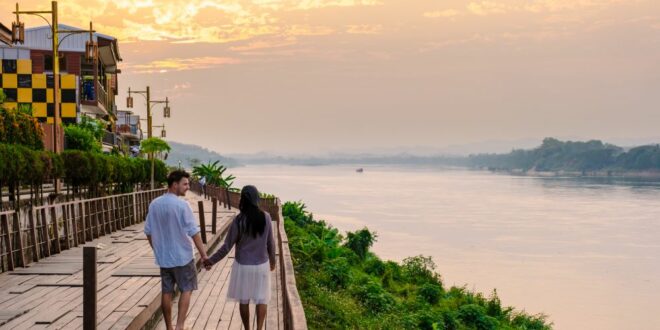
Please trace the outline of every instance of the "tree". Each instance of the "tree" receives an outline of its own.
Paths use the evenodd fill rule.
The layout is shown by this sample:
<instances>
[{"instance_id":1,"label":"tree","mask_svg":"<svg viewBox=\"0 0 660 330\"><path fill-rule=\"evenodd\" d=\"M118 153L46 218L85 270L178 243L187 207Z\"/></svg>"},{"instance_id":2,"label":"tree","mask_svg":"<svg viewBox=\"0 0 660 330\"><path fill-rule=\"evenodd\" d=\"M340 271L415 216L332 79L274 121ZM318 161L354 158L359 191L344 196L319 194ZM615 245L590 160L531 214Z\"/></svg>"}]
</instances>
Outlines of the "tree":
<instances>
[{"instance_id":1,"label":"tree","mask_svg":"<svg viewBox=\"0 0 660 330\"><path fill-rule=\"evenodd\" d=\"M202 164L193 168L193 175L200 177L206 177L206 184L213 185L228 188L232 185L235 178L233 175L224 176L224 172L228 169L224 166L219 164L219 161L214 161L216 162L206 164Z\"/></svg>"},{"instance_id":2,"label":"tree","mask_svg":"<svg viewBox=\"0 0 660 330\"><path fill-rule=\"evenodd\" d=\"M15 109L6 109L4 106L4 94L0 88L0 143L14 144L18 144L26 146L34 150L41 150L44 148L43 141L43 129L37 120L28 112Z\"/></svg>"},{"instance_id":3,"label":"tree","mask_svg":"<svg viewBox=\"0 0 660 330\"><path fill-rule=\"evenodd\" d=\"M356 253L361 260L365 258L369 248L371 247L376 240L377 236L375 232L371 232L366 228L355 232L348 232L346 246Z\"/></svg>"},{"instance_id":4,"label":"tree","mask_svg":"<svg viewBox=\"0 0 660 330\"><path fill-rule=\"evenodd\" d=\"M151 176L150 185L151 189L154 189L154 178L155 162L155 158L154 154L164 152L172 150L171 149L167 142L159 138L155 137L151 137L146 139L141 142L141 152L149 154L151 159Z\"/></svg>"},{"instance_id":5,"label":"tree","mask_svg":"<svg viewBox=\"0 0 660 330\"><path fill-rule=\"evenodd\" d=\"M101 152L102 148L101 144L92 131L77 125L67 125L64 130L66 141L66 149L85 151L92 152Z\"/></svg>"}]
</instances>

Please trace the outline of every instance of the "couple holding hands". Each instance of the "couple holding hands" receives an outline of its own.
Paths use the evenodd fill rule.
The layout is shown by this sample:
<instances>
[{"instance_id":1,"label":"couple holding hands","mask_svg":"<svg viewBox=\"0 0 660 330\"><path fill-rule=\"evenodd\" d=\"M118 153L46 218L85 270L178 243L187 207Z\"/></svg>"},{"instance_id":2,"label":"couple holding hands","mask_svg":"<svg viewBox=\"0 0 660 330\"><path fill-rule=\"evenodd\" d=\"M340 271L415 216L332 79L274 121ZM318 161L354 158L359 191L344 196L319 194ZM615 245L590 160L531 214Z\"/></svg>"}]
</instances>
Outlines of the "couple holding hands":
<instances>
[{"instance_id":1,"label":"couple holding hands","mask_svg":"<svg viewBox=\"0 0 660 330\"><path fill-rule=\"evenodd\" d=\"M263 328L271 292L270 271L275 270L276 259L271 216L258 207L259 195L257 188L249 185L242 188L239 206L240 213L233 219L223 245L208 258L201 239L200 230L189 204L181 198L190 188L189 173L178 169L168 175L168 192L157 198L150 204L144 231L154 252L156 262L160 268L162 291L162 299L161 306L167 329L173 329L171 318L172 301L175 283L181 294L178 305L177 330L183 330L192 292L197 289L197 271L194 260L192 242L196 246L206 270L211 270L213 266L225 257L235 245L235 259L232 266L227 295L228 300L238 302L241 318L245 329L249 329L249 303L256 303L257 326L259 330Z\"/></svg>"}]
</instances>

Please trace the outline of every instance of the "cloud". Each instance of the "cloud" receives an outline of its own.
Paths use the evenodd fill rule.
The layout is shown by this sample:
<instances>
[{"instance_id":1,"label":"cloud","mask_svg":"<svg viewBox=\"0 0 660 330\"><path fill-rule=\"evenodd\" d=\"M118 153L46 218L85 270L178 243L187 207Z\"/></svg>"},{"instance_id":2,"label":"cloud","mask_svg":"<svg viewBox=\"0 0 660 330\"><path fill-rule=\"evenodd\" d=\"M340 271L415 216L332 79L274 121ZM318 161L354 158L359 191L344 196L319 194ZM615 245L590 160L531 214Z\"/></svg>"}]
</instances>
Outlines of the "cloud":
<instances>
[{"instance_id":1,"label":"cloud","mask_svg":"<svg viewBox=\"0 0 660 330\"><path fill-rule=\"evenodd\" d=\"M521 12L536 13L553 12L570 11L588 8L599 8L619 4L630 3L625 0L539 0L535 1L519 0L496 1L488 0L478 1L470 2L466 7L468 11L476 15L483 16Z\"/></svg>"},{"instance_id":2,"label":"cloud","mask_svg":"<svg viewBox=\"0 0 660 330\"><path fill-rule=\"evenodd\" d=\"M276 48L286 47L287 46L294 45L298 42L295 37L290 37L283 40L260 40L251 42L243 45L235 46L230 47L230 50L238 52L244 52L258 50L262 50Z\"/></svg>"},{"instance_id":3,"label":"cloud","mask_svg":"<svg viewBox=\"0 0 660 330\"><path fill-rule=\"evenodd\" d=\"M323 26L298 25L297 25L293 25L285 28L285 34L293 36L315 36L328 35L333 33L334 31L332 28Z\"/></svg>"},{"instance_id":4,"label":"cloud","mask_svg":"<svg viewBox=\"0 0 660 330\"><path fill-rule=\"evenodd\" d=\"M342 7L365 6L371 6L383 4L379 1L375 0L304 0L299 2L296 8L304 10L315 9L327 7Z\"/></svg>"},{"instance_id":5,"label":"cloud","mask_svg":"<svg viewBox=\"0 0 660 330\"><path fill-rule=\"evenodd\" d=\"M374 25L362 24L364 25L348 25L347 28L346 32L350 34L378 34L382 32L383 28L384 27L380 24Z\"/></svg>"},{"instance_id":6,"label":"cloud","mask_svg":"<svg viewBox=\"0 0 660 330\"><path fill-rule=\"evenodd\" d=\"M482 1L480 2L473 2L468 4L467 7L468 11L476 15L484 16L488 15L499 14L503 14L515 8L506 4L489 1Z\"/></svg>"},{"instance_id":7,"label":"cloud","mask_svg":"<svg viewBox=\"0 0 660 330\"><path fill-rule=\"evenodd\" d=\"M194 58L171 58L152 61L145 64L125 64L124 67L126 67L135 73L164 73L172 71L197 70L200 69L215 68L220 66L236 64L240 63L240 60L228 57L198 57Z\"/></svg>"},{"instance_id":8,"label":"cloud","mask_svg":"<svg viewBox=\"0 0 660 330\"><path fill-rule=\"evenodd\" d=\"M462 13L457 10L453 9L448 9L444 10L425 12L422 16L429 18L448 18L455 17L461 15L461 14Z\"/></svg>"}]
</instances>

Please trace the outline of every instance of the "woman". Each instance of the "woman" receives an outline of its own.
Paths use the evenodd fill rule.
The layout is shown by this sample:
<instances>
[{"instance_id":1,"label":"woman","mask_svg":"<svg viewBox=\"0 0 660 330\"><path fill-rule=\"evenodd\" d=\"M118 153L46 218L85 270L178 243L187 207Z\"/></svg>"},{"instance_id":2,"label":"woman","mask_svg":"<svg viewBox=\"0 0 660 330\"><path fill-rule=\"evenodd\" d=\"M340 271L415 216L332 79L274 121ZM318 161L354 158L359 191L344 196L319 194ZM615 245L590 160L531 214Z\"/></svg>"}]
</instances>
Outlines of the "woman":
<instances>
[{"instance_id":1,"label":"woman","mask_svg":"<svg viewBox=\"0 0 660 330\"><path fill-rule=\"evenodd\" d=\"M234 245L236 245L234 262L232 268L227 296L231 300L238 301L240 305L240 314L244 327L249 330L249 303L255 303L258 329L263 329L264 322L271 291L270 286L270 271L274 270L276 261L272 228L270 215L259 208L259 193L255 186L248 185L242 188L239 206L240 213L234 219L230 227L224 243L221 248L210 257L205 266L209 267L218 262L227 255Z\"/></svg>"}]
</instances>

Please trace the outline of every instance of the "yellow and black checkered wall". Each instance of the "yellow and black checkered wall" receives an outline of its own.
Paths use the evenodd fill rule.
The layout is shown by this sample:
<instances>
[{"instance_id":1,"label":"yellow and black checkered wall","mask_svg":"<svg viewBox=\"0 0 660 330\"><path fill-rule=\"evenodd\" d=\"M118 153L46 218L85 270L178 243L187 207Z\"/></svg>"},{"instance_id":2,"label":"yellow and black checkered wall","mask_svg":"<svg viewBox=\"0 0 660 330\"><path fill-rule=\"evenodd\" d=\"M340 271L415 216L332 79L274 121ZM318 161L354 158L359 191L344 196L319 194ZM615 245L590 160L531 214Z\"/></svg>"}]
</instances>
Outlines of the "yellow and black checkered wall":
<instances>
[{"instance_id":1,"label":"yellow and black checkered wall","mask_svg":"<svg viewBox=\"0 0 660 330\"><path fill-rule=\"evenodd\" d=\"M15 108L22 104L29 104L32 108L33 116L37 118L41 122L54 123L53 84L53 76L50 74L32 74L32 63L30 59L2 59L2 64L0 68L0 87L6 95L5 106L8 108ZM77 115L76 83L77 75L64 74L60 76L60 83L61 117L63 123L75 123Z\"/></svg>"}]
</instances>

